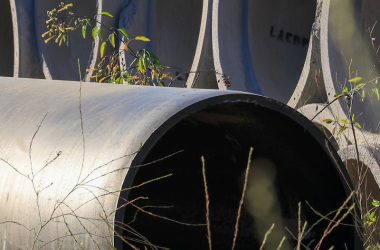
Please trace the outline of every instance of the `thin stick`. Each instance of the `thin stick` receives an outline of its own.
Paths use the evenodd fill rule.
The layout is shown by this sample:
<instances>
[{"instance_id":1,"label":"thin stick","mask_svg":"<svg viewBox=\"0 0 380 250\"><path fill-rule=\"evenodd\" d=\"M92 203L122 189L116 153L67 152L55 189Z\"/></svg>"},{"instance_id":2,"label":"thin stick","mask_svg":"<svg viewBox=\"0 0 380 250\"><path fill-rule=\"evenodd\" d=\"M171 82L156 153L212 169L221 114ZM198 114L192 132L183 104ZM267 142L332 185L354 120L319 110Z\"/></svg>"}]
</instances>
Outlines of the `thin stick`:
<instances>
[{"instance_id":1,"label":"thin stick","mask_svg":"<svg viewBox=\"0 0 380 250\"><path fill-rule=\"evenodd\" d=\"M264 250L264 247L266 243L269 236L273 230L275 226L275 224L273 223L266 233L265 233L263 241L261 245L260 250Z\"/></svg>"},{"instance_id":2,"label":"thin stick","mask_svg":"<svg viewBox=\"0 0 380 250\"><path fill-rule=\"evenodd\" d=\"M277 248L276 249L276 250L280 250L282 248L284 241L285 243L286 238L284 235L280 242Z\"/></svg>"},{"instance_id":3,"label":"thin stick","mask_svg":"<svg viewBox=\"0 0 380 250\"><path fill-rule=\"evenodd\" d=\"M236 243L238 234L240 217L241 217L241 212L244 201L248 180L249 172L251 164L252 157L253 151L253 147L251 147L249 153L246 169L245 171L245 175L243 189L241 196L237 213L236 221L234 229L233 239L232 244L232 248L230 249L234 250L236 246Z\"/></svg>"},{"instance_id":4,"label":"thin stick","mask_svg":"<svg viewBox=\"0 0 380 250\"><path fill-rule=\"evenodd\" d=\"M206 216L207 232L207 236L209 248L209 250L212 250L212 242L211 229L210 214L209 205L210 201L208 189L206 174L205 164L205 160L204 156L201 157L202 165L202 172L204 187L205 196Z\"/></svg>"}]
</instances>

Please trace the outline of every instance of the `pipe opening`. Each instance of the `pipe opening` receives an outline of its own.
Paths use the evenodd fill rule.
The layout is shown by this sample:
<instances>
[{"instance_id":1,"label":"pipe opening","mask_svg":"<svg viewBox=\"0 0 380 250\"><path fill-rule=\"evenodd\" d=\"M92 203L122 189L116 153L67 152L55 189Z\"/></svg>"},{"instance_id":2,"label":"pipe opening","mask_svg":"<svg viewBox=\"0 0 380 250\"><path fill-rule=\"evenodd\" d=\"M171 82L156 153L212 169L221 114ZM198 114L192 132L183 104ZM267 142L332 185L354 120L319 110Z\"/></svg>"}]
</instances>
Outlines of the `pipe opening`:
<instances>
[{"instance_id":1,"label":"pipe opening","mask_svg":"<svg viewBox=\"0 0 380 250\"><path fill-rule=\"evenodd\" d=\"M39 51L43 61L44 62L43 71L47 79L66 80L80 80L80 74L83 78L86 74L86 70L92 57L93 41L91 37L91 29L88 28L87 38L84 40L80 31L71 33L69 46L63 45L59 46L52 41L46 44L41 36L46 30L47 11L57 8L61 0L40 0L35 2L36 30L37 43L39 47ZM97 0L76 0L71 2L74 4L73 11L76 17L84 17L93 18L97 13ZM81 72L78 72L78 59L80 64Z\"/></svg>"},{"instance_id":2,"label":"pipe opening","mask_svg":"<svg viewBox=\"0 0 380 250\"><path fill-rule=\"evenodd\" d=\"M327 72L331 72L328 78L328 87L340 93L345 86L349 85L348 80L358 76L363 78L362 82L368 82L380 76L379 41L380 37L379 20L380 16L378 10L380 6L378 1L372 0L352 0L339 3L335 1L331 1L329 10L328 21L328 36L327 51L322 51L330 63L329 68ZM366 93L363 102L361 97L364 94L355 95L352 109L355 114L357 119L364 129L371 132L378 133L380 128L379 127L380 115L378 111L380 106L377 96L372 90L377 84L373 81L364 88ZM342 108L348 113L347 104L341 101ZM335 93L329 92L330 101L332 100Z\"/></svg>"},{"instance_id":3,"label":"pipe opening","mask_svg":"<svg viewBox=\"0 0 380 250\"><path fill-rule=\"evenodd\" d=\"M315 19L316 5L316 0L302 0L280 1L254 0L256 1L249 1L248 8L248 34L250 54L252 62L252 69L256 78L260 88L265 95L272 97L283 102L287 102L290 98L297 84L305 62L312 26Z\"/></svg>"},{"instance_id":4,"label":"pipe opening","mask_svg":"<svg viewBox=\"0 0 380 250\"><path fill-rule=\"evenodd\" d=\"M152 213L185 223L205 223L205 197L200 156L205 156L207 180L210 197L210 215L213 245L214 249L222 249L231 247L236 214L244 181L244 173L247 163L249 147L254 146L252 163L240 223L237 245L237 249L258 249L266 232L273 222L277 225L267 243L268 249L276 249L283 235L291 238L287 233L285 227L296 234L298 202L302 203L302 221L308 221L309 225L321 218L314 214L305 202L308 201L313 208L324 214L339 208L347 196L334 162L319 143L302 127L284 115L253 104L243 103L218 104L193 114L182 120L166 132L151 148L142 162L135 162L134 165L146 164L181 150L182 152L168 158L146 166L132 169L134 177L131 187L170 173L172 176L130 191L127 199L132 200L144 197L149 198L138 200L133 204ZM187 226L143 213L134 206L127 206L123 212L122 222L142 234L153 244L174 249L207 249L206 226ZM356 237L354 227L339 226L326 240L325 247L335 245L335 249L344 249L343 244L347 244L348 249L354 249ZM305 242L321 236L327 224L324 220L305 238ZM288 240L282 249L293 249L296 241ZM127 237L139 238L129 230L119 232ZM133 242L139 247L144 248L139 243ZM345 222L352 223L349 217Z\"/></svg>"},{"instance_id":5,"label":"pipe opening","mask_svg":"<svg viewBox=\"0 0 380 250\"><path fill-rule=\"evenodd\" d=\"M163 64L172 67L174 75L178 73L185 73L180 80L176 82L176 86L184 86L186 82L188 74L185 74L190 71L194 57L197 44L202 14L202 10L203 2L200 0L190 0L179 2L176 0L167 0L164 4L159 1L155 4L154 16L152 29L153 31L152 36L153 40L152 47L153 51L157 54Z\"/></svg>"},{"instance_id":6,"label":"pipe opening","mask_svg":"<svg viewBox=\"0 0 380 250\"><path fill-rule=\"evenodd\" d=\"M0 64L0 76L9 76L9 77L13 76L14 54L13 33L12 16L11 12L10 1L5 0L0 2L0 35L1 33L0 40L1 51Z\"/></svg>"},{"instance_id":7,"label":"pipe opening","mask_svg":"<svg viewBox=\"0 0 380 250\"><path fill-rule=\"evenodd\" d=\"M202 13L203 2L200 0L190 0L179 2L175 0L159 1L139 1L131 1L126 6L121 14L120 25L125 28L132 37L139 35L147 35L152 41L147 44L147 48L156 54L162 64L171 67L171 71L174 76L181 74L173 84L172 86L184 87L192 65L197 45ZM135 48L142 49L144 45L140 43L132 43ZM133 60L132 56L127 55L125 59L127 64Z\"/></svg>"}]
</instances>

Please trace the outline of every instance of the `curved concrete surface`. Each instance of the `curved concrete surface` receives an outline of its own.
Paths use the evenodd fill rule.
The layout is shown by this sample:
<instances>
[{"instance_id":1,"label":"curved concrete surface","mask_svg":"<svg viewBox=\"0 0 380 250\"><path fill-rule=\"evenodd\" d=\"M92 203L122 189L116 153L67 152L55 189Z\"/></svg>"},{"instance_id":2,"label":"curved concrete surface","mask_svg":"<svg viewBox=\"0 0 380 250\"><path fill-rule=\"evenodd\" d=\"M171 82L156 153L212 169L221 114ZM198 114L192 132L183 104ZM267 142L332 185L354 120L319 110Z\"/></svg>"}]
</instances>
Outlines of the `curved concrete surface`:
<instances>
[{"instance_id":1,"label":"curved concrete surface","mask_svg":"<svg viewBox=\"0 0 380 250\"><path fill-rule=\"evenodd\" d=\"M249 1L245 0L238 1L216 0L214 4L213 23L213 52L216 71L223 73L231 77L232 89L243 90L266 95L286 103L292 95L295 89L303 68L307 54L309 41L316 11L316 1L312 0L305 1L295 0L283 2L262 0ZM222 81L219 81L219 89L226 89Z\"/></svg>"},{"instance_id":2,"label":"curved concrete surface","mask_svg":"<svg viewBox=\"0 0 380 250\"><path fill-rule=\"evenodd\" d=\"M307 104L296 110L305 116L315 124L323 131L325 131L329 136L327 137L335 143L332 144L336 144L336 150L344 149L351 145L355 144L355 139L352 132L351 128L345 132L341 134L336 133L338 128L334 129L335 125L332 123L328 124L323 120L328 119L335 120L337 117L341 119L345 119L346 115L341 109L340 105L332 105L327 108L321 112L322 109L326 107L326 104L321 104L318 103L314 104ZM379 138L377 134L370 133L354 127L356 139L356 143L360 146L367 147L380 148L380 143ZM318 111L320 113L317 115Z\"/></svg>"},{"instance_id":3,"label":"curved concrete surface","mask_svg":"<svg viewBox=\"0 0 380 250\"><path fill-rule=\"evenodd\" d=\"M40 62L37 49L36 32L34 24L33 11L34 10L33 1L15 0L9 0L12 14L13 32L13 76L17 77L38 78L44 78L42 71L41 62Z\"/></svg>"},{"instance_id":4,"label":"curved concrete surface","mask_svg":"<svg viewBox=\"0 0 380 250\"><path fill-rule=\"evenodd\" d=\"M182 74L180 78L176 80L173 86L185 86L188 74L192 68L195 53L198 46L202 44L197 44L202 17L202 10L205 5L202 0L191 0L180 2L173 0L162 1L148 0L133 0L131 1L126 1L126 5L121 15L119 25L127 30L131 38L140 35L144 35L150 38L151 42L145 45L138 42L132 42L131 47L136 49L147 48L157 55L163 65L171 67L173 75ZM125 59L127 66L131 62L131 58L127 56Z\"/></svg>"},{"instance_id":5,"label":"curved concrete surface","mask_svg":"<svg viewBox=\"0 0 380 250\"><path fill-rule=\"evenodd\" d=\"M81 66L81 75L83 79L89 80L86 69L95 65L97 59L99 44L98 39L94 42L91 36L91 28L88 28L87 38L83 39L80 31L72 33L70 44L69 46L62 45L60 48L57 44L51 42L45 45L44 40L40 35L47 31L45 22L47 18L46 12L58 6L61 1L59 0L39 0L34 2L34 15L36 24L36 34L38 46L42 62L43 62L43 70L44 74L47 79L72 80L79 80L78 63L78 58ZM102 9L103 5L103 0L78 0L73 2L75 15L80 16L85 16L89 18L92 18L96 16L98 21L102 21L101 16L97 15L103 11L108 11ZM101 26L98 22L97 27Z\"/></svg>"},{"instance_id":6,"label":"curved concrete surface","mask_svg":"<svg viewBox=\"0 0 380 250\"><path fill-rule=\"evenodd\" d=\"M364 1L352 1L342 3L334 1L323 1L321 25L321 54L322 68L328 100L333 100L334 94L341 91L343 87L348 84L347 80L356 76L364 77L364 81L368 81L379 75L379 60L376 55L376 52L378 44L376 39L378 34L375 24L378 14L379 5L378 1L363 0ZM380 105L375 95L367 95L365 102L361 102L359 96L356 96L356 100L353 105L353 112L366 131L375 133L379 133L379 129L380 113L378 112ZM342 111L347 112L346 103L342 102L340 104ZM372 32L373 40L370 37L368 29L374 28L374 32ZM375 47L370 44L373 42ZM371 94L371 90L367 91Z\"/></svg>"},{"instance_id":7,"label":"curved concrete surface","mask_svg":"<svg viewBox=\"0 0 380 250\"><path fill-rule=\"evenodd\" d=\"M237 247L255 249L261 244L262 235L252 235L253 228L266 231L272 222L282 223L296 233L298 202L307 200L318 211L325 214L338 208L351 188L344 168L333 148L324 138L323 134L306 118L285 105L267 98L246 93L228 91L146 87L100 84L1 78L0 83L0 132L0 240L7 249L30 249L35 241L35 247L73 249L79 244L86 249L106 249L114 242L118 249L128 249L116 235L124 235L126 239L149 240L152 244L175 249L202 249L207 246L206 226L187 226L138 212L133 208L142 207L152 213L188 223L204 223L204 197L202 182L200 155L205 156L211 203L211 220L216 249L230 245L230 238L242 189L242 177L247 163L248 147L254 146L252 173L266 178L269 192L266 196L249 181L248 200L269 197L274 202L262 202L266 207L245 206L242 212L242 220ZM355 249L355 232L354 228L338 227L326 241L326 245L342 246L346 241L349 249ZM310 223L321 218L305 208L302 215ZM280 217L269 217L256 211L271 211L274 203ZM312 235L322 234L328 222L323 222L313 229ZM174 175L136 188L139 184L169 174ZM134 206L126 205L126 200L132 201L135 197L148 197L133 201ZM140 249L145 243L130 241ZM284 244L292 248L296 243L290 240ZM266 172L259 166L270 166L270 172ZM270 239L267 246L273 246ZM145 238L135 232L143 233Z\"/></svg>"},{"instance_id":8,"label":"curved concrete surface","mask_svg":"<svg viewBox=\"0 0 380 250\"><path fill-rule=\"evenodd\" d=\"M10 3L9 1L2 1L0 4L0 34L2 34L0 37L0 47L2 52L0 59L0 76L13 76L14 52L13 41L13 34L12 17Z\"/></svg>"},{"instance_id":9,"label":"curved concrete surface","mask_svg":"<svg viewBox=\"0 0 380 250\"><path fill-rule=\"evenodd\" d=\"M189 88L201 88L214 89L218 88L216 82L216 77L215 72L210 69L214 69L214 62L212 50L212 22L213 4L213 0L203 0L202 15L201 24L199 32L197 48L196 47L193 63L190 71L193 72L189 74L186 86Z\"/></svg>"},{"instance_id":10,"label":"curved concrete surface","mask_svg":"<svg viewBox=\"0 0 380 250\"><path fill-rule=\"evenodd\" d=\"M375 147L369 146L358 146L360 161L358 169L357 156L355 146L351 145L339 151L339 155L340 155L348 170L352 180L356 180L355 183L360 183L359 189L360 191L363 212L366 213L373 207L370 203L374 200L380 200L380 173L379 164L380 160L379 149ZM371 228L370 230L375 230L372 232L367 232L367 234L371 234L372 242L380 241L380 225L377 221L374 225L375 228Z\"/></svg>"}]
</instances>

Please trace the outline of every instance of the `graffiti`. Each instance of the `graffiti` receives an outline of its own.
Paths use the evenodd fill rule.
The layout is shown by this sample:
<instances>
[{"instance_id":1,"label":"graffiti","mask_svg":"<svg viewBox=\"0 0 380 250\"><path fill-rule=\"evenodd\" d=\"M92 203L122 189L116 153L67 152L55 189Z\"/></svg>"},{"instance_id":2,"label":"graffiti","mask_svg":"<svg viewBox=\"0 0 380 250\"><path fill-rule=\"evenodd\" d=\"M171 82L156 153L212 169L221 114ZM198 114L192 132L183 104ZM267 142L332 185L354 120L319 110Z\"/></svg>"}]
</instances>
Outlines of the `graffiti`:
<instances>
[{"instance_id":1,"label":"graffiti","mask_svg":"<svg viewBox=\"0 0 380 250\"><path fill-rule=\"evenodd\" d=\"M284 42L297 46L306 47L309 43L309 39L306 37L301 36L284 30L282 29L277 29L273 26L271 26L270 29L270 37L277 40L278 41Z\"/></svg>"}]
</instances>

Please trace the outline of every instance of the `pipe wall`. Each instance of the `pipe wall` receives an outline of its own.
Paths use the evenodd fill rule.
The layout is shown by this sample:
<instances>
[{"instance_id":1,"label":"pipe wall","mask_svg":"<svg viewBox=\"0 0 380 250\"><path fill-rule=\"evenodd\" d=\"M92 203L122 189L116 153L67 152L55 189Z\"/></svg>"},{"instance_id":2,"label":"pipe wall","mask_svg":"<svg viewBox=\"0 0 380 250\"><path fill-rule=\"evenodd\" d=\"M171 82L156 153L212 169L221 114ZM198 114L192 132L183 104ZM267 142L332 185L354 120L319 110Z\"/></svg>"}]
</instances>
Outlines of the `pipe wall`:
<instances>
[{"instance_id":1,"label":"pipe wall","mask_svg":"<svg viewBox=\"0 0 380 250\"><path fill-rule=\"evenodd\" d=\"M151 244L181 249L191 246L192 250L208 245L205 237L203 193L200 156L204 154L211 198L211 217L216 245L225 246L227 242L226 232L232 231L237 206L242 189L242 177L246 166L249 146L254 148L252 174L248 179L247 205L242 210L243 221L238 240L238 246L255 248L261 243L263 228L267 228L268 218L296 231L298 202L307 200L323 214L337 209L350 191L351 185L345 170L333 148L318 129L304 117L289 107L271 99L241 92L144 87L22 79L0 78L0 85L0 170L0 240L6 249L28 249L35 248L50 249L97 248L104 249L114 245L119 249L129 249L128 243L154 249ZM353 250L359 242L355 229L341 227L325 243L339 245L344 242ZM261 181L267 175L268 196L255 183ZM304 209L305 220L315 221L320 218L313 213ZM271 196L272 202L261 200L266 207L255 207L255 200ZM315 227L312 234L321 235L327 222ZM290 240L285 244L292 248L296 243ZM286 232L279 230L278 237ZM150 212L143 214L141 208ZM263 209L272 213L263 214ZM346 223L352 223L349 217Z\"/></svg>"}]
</instances>

